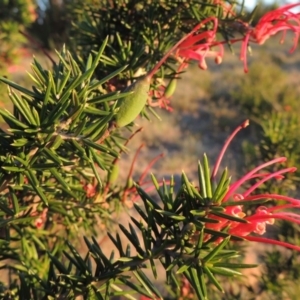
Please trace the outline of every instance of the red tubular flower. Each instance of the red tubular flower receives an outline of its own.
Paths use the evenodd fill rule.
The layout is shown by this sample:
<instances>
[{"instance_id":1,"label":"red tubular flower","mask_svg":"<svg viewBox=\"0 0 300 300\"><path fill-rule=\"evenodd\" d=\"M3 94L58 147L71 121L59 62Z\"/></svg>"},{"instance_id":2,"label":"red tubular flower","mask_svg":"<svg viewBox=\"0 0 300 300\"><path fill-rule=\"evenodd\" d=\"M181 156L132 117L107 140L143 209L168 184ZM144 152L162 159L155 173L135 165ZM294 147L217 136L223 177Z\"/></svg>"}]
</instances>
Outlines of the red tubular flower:
<instances>
[{"instance_id":1,"label":"red tubular flower","mask_svg":"<svg viewBox=\"0 0 300 300\"><path fill-rule=\"evenodd\" d=\"M246 34L243 40L241 49L240 58L244 63L244 69L246 73L248 71L247 64L247 48L249 43L252 42L262 45L269 37L274 35L283 30L283 37L280 42L283 43L287 30L291 31L295 34L293 46L290 50L291 53L296 49L298 42L300 30L300 13L294 13L289 10L296 7L300 5L300 3L296 3L294 4L289 4L269 12L264 15L259 21L255 27L251 27L246 24L244 26L247 30Z\"/></svg>"},{"instance_id":2,"label":"red tubular flower","mask_svg":"<svg viewBox=\"0 0 300 300\"><path fill-rule=\"evenodd\" d=\"M221 64L224 52L223 44L216 41L216 37L218 25L218 19L215 17L209 17L196 26L193 31L198 31L195 28L200 29L205 25L212 22L213 24L213 29L204 31L190 36L181 43L178 46L176 50L176 56L185 63L190 59L197 60L200 68L206 71L207 65L205 59L207 57L214 57L217 64ZM219 46L219 51L212 51L211 48L213 46Z\"/></svg>"},{"instance_id":3,"label":"red tubular flower","mask_svg":"<svg viewBox=\"0 0 300 300\"><path fill-rule=\"evenodd\" d=\"M170 99L166 97L165 98L165 93L166 87L162 82L161 85L158 86L157 89L151 90L149 92L148 105L152 107L157 107L162 108L168 111L172 112L173 110L173 109L170 105ZM153 100L154 98L154 102Z\"/></svg>"},{"instance_id":4,"label":"red tubular flower","mask_svg":"<svg viewBox=\"0 0 300 300\"><path fill-rule=\"evenodd\" d=\"M97 191L97 185L95 184L88 183L84 185L83 188L86 193L86 197L89 198L91 198L95 196Z\"/></svg>"},{"instance_id":5,"label":"red tubular flower","mask_svg":"<svg viewBox=\"0 0 300 300\"><path fill-rule=\"evenodd\" d=\"M283 35L280 43L283 43L286 33L289 30L295 34L293 46L290 50L291 54L296 49L298 42L300 30L300 13L295 13L290 10L300 5L300 3L296 3L294 4L290 4L266 13L259 21L255 27L251 27L248 23L238 20L232 23L232 27L240 28L238 29L244 33L244 38L234 38L230 39L230 43L242 42L240 58L244 63L244 71L248 73L247 60L247 51L250 43L255 43L261 45L270 37L282 31ZM215 17L209 17L198 24L184 40L184 41L178 44L175 51L175 55L182 63L186 68L186 62L190 60L190 59L197 60L200 68L206 70L207 66L205 58L208 57L214 57L217 64L222 62L224 51L223 45L229 42L227 41L217 41L216 37L218 26L218 19ZM222 1L216 0L215 3L222 6L225 12L229 15L234 15L234 12L231 6L227 7ZM209 30L199 32L200 29L213 22L213 28ZM211 49L215 47L219 47L219 52Z\"/></svg>"},{"instance_id":6,"label":"red tubular flower","mask_svg":"<svg viewBox=\"0 0 300 300\"><path fill-rule=\"evenodd\" d=\"M272 225L278 219L289 221L300 225L300 215L288 210L295 208L300 208L300 200L289 197L276 194L253 194L257 188L265 182L271 179L281 179L284 174L297 171L295 167L284 168L278 171L271 173L258 173L262 170L271 165L281 163L286 161L286 157L280 157L260 165L249 172L240 179L230 185L220 204L225 208L224 213L244 220L244 223L227 219L222 217L209 214L209 218L217 220L219 223L206 223L205 227L215 230L220 230L227 229L228 234L244 238L246 240L273 244L300 251L300 246L295 245L259 236L265 234L267 225ZM211 179L214 180L225 152L233 138L240 130L248 125L248 120L237 128L231 135L226 142L218 158L212 173ZM252 200L254 205L256 200L263 200L277 202L281 203L271 207L259 206L252 215L247 215L243 210L243 205L248 204ZM240 189L245 182L254 178L260 179L244 192L237 194L237 190Z\"/></svg>"},{"instance_id":7,"label":"red tubular flower","mask_svg":"<svg viewBox=\"0 0 300 300\"><path fill-rule=\"evenodd\" d=\"M239 31L243 33L243 38L232 38L228 37L229 40L224 40L218 41L217 37L219 22L218 18L213 16L203 20L198 24L169 50L147 75L149 81L171 54L174 56L180 64L177 71L178 74L187 67L190 60L196 60L201 69L206 70L207 68L206 58L210 57L214 58L216 64L221 64L224 56L224 44L242 42L240 54L240 58L244 64L244 72L248 73L247 58L247 51L250 43L263 44L269 37L274 35L281 31L283 32L283 36L280 42L283 42L287 31L290 30L295 34L293 46L290 50L291 53L296 49L298 42L300 30L300 13L295 13L290 10L300 5L300 3L287 5L269 12L264 15L259 21L255 27L253 27L241 20L237 19L233 6L227 4L221 0L214 0L213 3L221 7L225 16L234 16L236 20L229 23L231 27L234 31ZM165 109L171 111L170 102L170 98L164 96L165 86L162 84L159 88L150 91L148 102L149 106L153 107L157 106ZM153 97L155 101L152 101Z\"/></svg>"}]
</instances>

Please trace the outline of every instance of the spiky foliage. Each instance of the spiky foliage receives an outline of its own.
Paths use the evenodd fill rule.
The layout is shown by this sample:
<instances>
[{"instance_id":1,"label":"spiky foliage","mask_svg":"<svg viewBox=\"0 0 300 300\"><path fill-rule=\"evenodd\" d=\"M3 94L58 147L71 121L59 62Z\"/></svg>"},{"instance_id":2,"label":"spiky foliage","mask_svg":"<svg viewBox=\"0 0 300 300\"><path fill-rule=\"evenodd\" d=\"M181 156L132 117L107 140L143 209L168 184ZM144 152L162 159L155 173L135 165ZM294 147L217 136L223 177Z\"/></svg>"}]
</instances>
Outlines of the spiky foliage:
<instances>
[{"instance_id":1,"label":"spiky foliage","mask_svg":"<svg viewBox=\"0 0 300 300\"><path fill-rule=\"evenodd\" d=\"M65 49L59 52L51 70L46 70L35 59L32 65L32 90L4 78L0 80L8 85L8 91L14 111L0 110L8 128L0 130L0 190L1 268L8 270L7 283L1 284L1 298L6 299L73 299L79 295L86 299L109 299L120 294L133 300L132 292L152 298L163 297L155 285L144 273L144 268L150 268L157 278L156 265L160 264L165 271L168 283L180 286L177 274L183 274L199 299L207 299L207 280L211 281L215 288L222 291L222 287L215 275L232 276L240 275L235 269L253 266L230 262L239 252L223 249L232 240L244 240L243 235L260 215L248 220L227 211L227 207L238 206L235 201L223 202L231 182L226 169L216 183L217 166L211 175L206 155L199 167L199 184L195 185L183 174L176 193L174 180L160 183L152 176L153 184L157 191L158 200L137 184L132 184L130 175L122 187L112 187L120 156L135 133L129 136L125 130L133 131L133 124L145 107L160 106L169 109L167 99L177 87L173 80L167 87L162 83L165 78L178 79L178 66L191 59L174 55L177 46L188 37L192 47L205 42L201 59L215 46L214 39L219 32L226 38L217 45L223 45L234 31L231 27L238 15L231 4L227 8L222 1L205 3L178 1L102 1L93 7L76 1L72 10L76 27L73 32L75 42L73 54ZM107 229L113 212L124 204L129 191L140 199L144 206L135 205L139 218L132 217L129 227L118 225L131 246L124 246L119 234L107 234L117 251L106 255L96 238L88 239L87 235L96 234L99 223L105 223ZM76 238L83 234L88 252L83 256L76 249ZM255 204L268 201L268 197L253 200ZM252 28L247 34L247 39L256 35ZM160 99L157 94L161 87L166 88ZM235 183L233 189L240 186L247 178ZM260 177L266 175L256 174L257 169L248 176ZM213 225L221 223L221 227L215 230ZM218 64L223 57L216 56ZM229 231L238 228L235 235ZM288 172L295 170L291 168L282 170ZM260 240L248 236L249 240ZM246 199L243 204L252 202Z\"/></svg>"}]
</instances>

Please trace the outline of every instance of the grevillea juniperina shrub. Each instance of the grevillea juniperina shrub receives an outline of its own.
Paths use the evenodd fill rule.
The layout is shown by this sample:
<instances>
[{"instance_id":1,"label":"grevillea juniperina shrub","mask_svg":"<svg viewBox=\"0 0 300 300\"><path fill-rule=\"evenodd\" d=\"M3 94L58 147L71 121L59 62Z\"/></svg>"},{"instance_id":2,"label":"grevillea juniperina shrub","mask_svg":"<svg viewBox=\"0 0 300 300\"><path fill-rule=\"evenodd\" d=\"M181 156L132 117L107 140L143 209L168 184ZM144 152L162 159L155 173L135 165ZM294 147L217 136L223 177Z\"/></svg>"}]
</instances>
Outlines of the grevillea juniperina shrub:
<instances>
[{"instance_id":1,"label":"grevillea juniperina shrub","mask_svg":"<svg viewBox=\"0 0 300 300\"><path fill-rule=\"evenodd\" d=\"M0 286L0 294L3 299L109 299L114 297L162 299L166 297L152 278L162 279L162 268L167 286L175 287L175 298L193 297L207 300L212 290L225 293L224 279L241 276L241 269L254 268L258 265L234 261L242 252L241 242L248 244L257 243L276 245L299 252L300 246L292 241L284 241L265 235L280 220L299 225L299 200L285 194L260 191L265 182L282 180L285 175L297 171L294 166L285 166L286 156L273 157L257 166L235 181L231 180L231 171L227 168L220 172L220 165L226 150L238 132L248 126L249 121L245 121L230 135L213 166L209 163L209 152L198 164L198 181L193 183L183 171L180 179L163 180L160 175L151 175L151 185L145 178L151 167L162 155L155 157L141 173L139 180L134 182L132 175L134 167L138 167L139 148L129 169L121 171L127 174L125 182L118 181L120 160L134 138L142 130L134 127L140 117L157 118L160 108L172 113L172 98L181 75L194 61L199 65L199 72L209 71L207 61L211 59L217 64L222 64L226 57L225 47L239 43L241 66L248 73L247 55L251 44L261 45L274 35L283 32L283 42L287 31L294 38L291 53L296 49L300 30L300 13L294 12L300 4L286 5L266 13L255 26L251 26L251 16L243 15L243 6L231 1L213 1L209 3L194 1L102 1L95 6L75 2L68 13L74 13L75 24L71 32L73 39L70 49L65 45L52 59L52 68L46 69L34 58L29 75L32 81L32 88L16 84L2 76L0 80L8 86L8 93L13 106L12 112L1 108L0 113L6 125L0 132L0 239L1 269L6 271ZM131 217L128 225L119 224L119 233L111 232L119 212L133 207L137 214ZM96 237L107 230L106 238L114 245L111 251ZM77 240L83 236L87 250L83 255ZM152 271L151 278L145 269Z\"/></svg>"}]
</instances>

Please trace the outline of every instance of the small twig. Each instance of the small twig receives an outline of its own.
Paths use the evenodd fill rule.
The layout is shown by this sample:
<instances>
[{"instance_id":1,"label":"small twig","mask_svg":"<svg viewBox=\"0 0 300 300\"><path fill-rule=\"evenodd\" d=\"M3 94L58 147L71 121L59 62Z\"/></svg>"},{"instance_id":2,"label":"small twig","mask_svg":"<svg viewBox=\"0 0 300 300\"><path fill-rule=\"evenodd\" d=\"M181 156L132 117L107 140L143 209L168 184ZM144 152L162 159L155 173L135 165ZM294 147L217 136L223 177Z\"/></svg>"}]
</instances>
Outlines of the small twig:
<instances>
[{"instance_id":1,"label":"small twig","mask_svg":"<svg viewBox=\"0 0 300 300\"><path fill-rule=\"evenodd\" d=\"M51 61L53 65L56 65L56 62L55 61L50 55L44 48L44 47L28 34L24 32L21 30L19 30L19 33L26 37L28 40L30 42L35 45L38 49L42 51L46 57L48 57L50 61Z\"/></svg>"},{"instance_id":2,"label":"small twig","mask_svg":"<svg viewBox=\"0 0 300 300\"><path fill-rule=\"evenodd\" d=\"M139 179L138 183L140 186L143 182L143 181L148 173L149 169L156 163L156 161L163 157L164 157L164 153L162 153L160 154L153 159L152 159L143 172Z\"/></svg>"},{"instance_id":3,"label":"small twig","mask_svg":"<svg viewBox=\"0 0 300 300\"><path fill-rule=\"evenodd\" d=\"M135 135L143 130L143 127L141 127L135 131L126 141L124 144L124 147L126 147L128 143L132 140ZM124 151L122 148L119 152L119 157L116 157L113 162L112 165L113 163L113 165L117 163L120 158L120 156Z\"/></svg>"}]
</instances>

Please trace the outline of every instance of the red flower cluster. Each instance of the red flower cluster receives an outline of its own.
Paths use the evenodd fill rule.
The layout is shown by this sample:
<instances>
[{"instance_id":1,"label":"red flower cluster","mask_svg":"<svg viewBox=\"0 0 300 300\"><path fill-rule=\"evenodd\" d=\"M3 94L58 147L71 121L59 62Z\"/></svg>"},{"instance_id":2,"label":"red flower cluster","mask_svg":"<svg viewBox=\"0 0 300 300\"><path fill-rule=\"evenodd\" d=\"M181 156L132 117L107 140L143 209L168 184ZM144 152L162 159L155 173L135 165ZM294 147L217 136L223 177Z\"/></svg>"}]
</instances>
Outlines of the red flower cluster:
<instances>
[{"instance_id":1,"label":"red flower cluster","mask_svg":"<svg viewBox=\"0 0 300 300\"><path fill-rule=\"evenodd\" d=\"M205 59L207 57L214 57L217 64L221 64L224 52L223 44L216 41L216 37L218 26L218 19L215 17L210 17L201 22L196 28L201 28L209 23L213 23L213 29L209 30L192 35L184 41L179 45L176 51L176 56L184 60L185 64L189 59L197 60L198 64L201 69L206 70L207 66ZM219 51L214 51L210 49L214 46L219 46Z\"/></svg>"},{"instance_id":2,"label":"red flower cluster","mask_svg":"<svg viewBox=\"0 0 300 300\"><path fill-rule=\"evenodd\" d=\"M218 223L206 223L206 228L217 230L221 230L227 228L228 233L235 236L242 237L247 240L260 242L279 245L295 250L300 251L300 246L295 245L267 238L256 236L257 235L263 235L266 231L266 225L274 224L276 218L300 224L300 215L290 211L293 208L300 208L300 200L289 197L276 194L253 194L257 188L270 179L282 179L284 174L297 171L295 167L284 168L278 171L271 173L260 173L260 171L271 165L286 162L286 157L279 157L257 167L232 184L230 186L220 205L224 205L226 214L243 219L245 223L234 221L213 215L209 215L209 217L218 221ZM276 202L280 202L280 204L271 207L263 206L259 206L252 215L247 215L243 210L243 204L248 203L252 200L255 205L255 200L264 200L272 200ZM221 161L226 150L234 136L243 128L249 124L247 120L235 130L226 142L218 158L212 173L212 180L215 178ZM254 178L260 178L257 182L245 191L239 194L235 192L247 181Z\"/></svg>"},{"instance_id":3,"label":"red flower cluster","mask_svg":"<svg viewBox=\"0 0 300 300\"><path fill-rule=\"evenodd\" d=\"M283 31L283 37L280 42L283 42L287 31L292 31L295 35L293 46L289 52L293 52L297 46L300 30L300 13L294 13L290 10L300 5L300 3L290 4L266 13L259 21L255 27L252 27L248 24L238 20L232 23L234 27L239 27L243 33L243 38L231 39L230 43L242 42L240 58L244 63L244 69L246 73L248 71L247 64L247 50L250 43L262 44L271 36ZM223 45L229 41L217 41L217 31L219 24L219 20L215 17L209 17L196 26L193 30L193 34L188 36L183 42L179 44L175 52L177 58L184 63L191 59L197 60L201 69L207 69L207 65L205 59L208 57L213 57L218 64L222 62L224 52ZM212 29L201 31L201 28L208 27L212 22ZM229 8L228 8L231 15L235 13ZM216 47L220 48L217 51L211 50Z\"/></svg>"},{"instance_id":4,"label":"red flower cluster","mask_svg":"<svg viewBox=\"0 0 300 300\"><path fill-rule=\"evenodd\" d=\"M290 54L296 49L298 42L300 30L300 13L294 13L290 11L293 8L300 6L300 3L293 4L287 5L269 12L264 15L259 21L255 27L251 27L249 26L246 34L242 42L241 54L240 59L244 61L244 68L247 73L247 48L249 43L252 42L262 45L268 38L282 31L283 32L283 36L280 43L283 43L286 33L289 30L295 34L293 46L290 50Z\"/></svg>"},{"instance_id":5,"label":"red flower cluster","mask_svg":"<svg viewBox=\"0 0 300 300\"><path fill-rule=\"evenodd\" d=\"M284 32L281 41L282 44L288 30L294 32L294 42L290 52L292 52L296 49L298 42L300 30L300 13L295 13L290 10L300 5L299 3L284 6L267 13L260 19L255 27L250 26L250 24L236 18L236 20L230 24L233 30L240 32L244 36L240 38L232 38L228 40L218 40L217 36L219 25L219 19L216 17L209 17L201 22L196 26L168 51L164 56L147 75L151 79L165 61L171 55L176 58L179 63L177 74L187 67L190 60L196 60L201 69L206 70L207 66L206 58L213 58L216 64L222 63L224 54L224 44L241 42L240 58L244 64L244 72L248 73L247 58L247 53L249 45L253 43L260 45L264 43L268 38L280 32ZM149 98L148 105L153 107L158 106L171 111L170 102L170 98L172 94L165 93L166 87L163 83L149 93ZM222 0L215 0L214 3L222 7L224 15L237 17L232 5L228 5Z\"/></svg>"}]
</instances>

